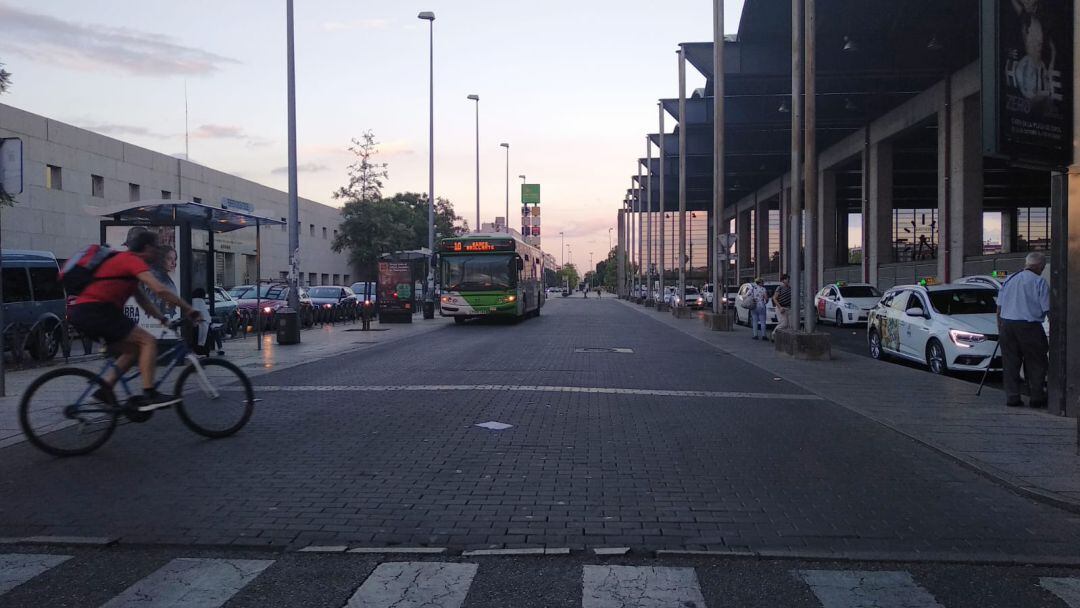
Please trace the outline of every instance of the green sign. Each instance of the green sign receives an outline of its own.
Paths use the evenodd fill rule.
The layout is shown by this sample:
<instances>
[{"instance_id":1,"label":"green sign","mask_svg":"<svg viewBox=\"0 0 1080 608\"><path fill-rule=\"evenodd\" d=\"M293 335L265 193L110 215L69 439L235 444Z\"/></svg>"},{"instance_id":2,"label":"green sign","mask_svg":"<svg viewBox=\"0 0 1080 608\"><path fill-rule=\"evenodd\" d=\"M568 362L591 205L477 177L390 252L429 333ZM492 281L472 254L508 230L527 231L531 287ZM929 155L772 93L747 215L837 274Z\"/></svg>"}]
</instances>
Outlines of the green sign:
<instances>
[{"instance_id":1,"label":"green sign","mask_svg":"<svg viewBox=\"0 0 1080 608\"><path fill-rule=\"evenodd\" d=\"M521 189L521 202L524 204L540 204L540 184L522 184Z\"/></svg>"}]
</instances>

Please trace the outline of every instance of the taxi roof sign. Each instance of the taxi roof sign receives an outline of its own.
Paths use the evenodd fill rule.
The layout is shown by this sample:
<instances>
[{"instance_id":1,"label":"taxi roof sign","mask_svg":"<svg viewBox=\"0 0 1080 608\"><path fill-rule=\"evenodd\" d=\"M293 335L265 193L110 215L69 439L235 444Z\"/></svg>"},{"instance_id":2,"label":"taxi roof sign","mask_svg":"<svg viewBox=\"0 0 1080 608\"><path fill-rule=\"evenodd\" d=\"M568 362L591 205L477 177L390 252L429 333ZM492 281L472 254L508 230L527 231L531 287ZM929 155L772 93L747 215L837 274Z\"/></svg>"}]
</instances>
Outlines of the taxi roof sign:
<instances>
[{"instance_id":1,"label":"taxi roof sign","mask_svg":"<svg viewBox=\"0 0 1080 608\"><path fill-rule=\"evenodd\" d=\"M843 280L839 280L834 283L838 287L844 287L848 285L847 281Z\"/></svg>"},{"instance_id":2,"label":"taxi roof sign","mask_svg":"<svg viewBox=\"0 0 1080 608\"><path fill-rule=\"evenodd\" d=\"M993 270L990 274L991 277L999 279L1008 277L1010 273L1004 270Z\"/></svg>"},{"instance_id":3,"label":"taxi roof sign","mask_svg":"<svg viewBox=\"0 0 1080 608\"><path fill-rule=\"evenodd\" d=\"M927 277L919 280L919 285L924 287L937 285L940 283L936 277Z\"/></svg>"}]
</instances>

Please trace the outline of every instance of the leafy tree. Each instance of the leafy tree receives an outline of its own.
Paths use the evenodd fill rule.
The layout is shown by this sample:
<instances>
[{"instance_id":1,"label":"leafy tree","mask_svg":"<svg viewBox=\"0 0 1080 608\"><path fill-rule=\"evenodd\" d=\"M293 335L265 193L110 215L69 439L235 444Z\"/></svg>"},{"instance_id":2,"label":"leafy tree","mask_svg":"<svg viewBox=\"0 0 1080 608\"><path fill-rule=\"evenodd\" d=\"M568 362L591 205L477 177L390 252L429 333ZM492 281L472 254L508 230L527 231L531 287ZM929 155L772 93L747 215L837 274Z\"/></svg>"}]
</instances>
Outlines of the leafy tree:
<instances>
[{"instance_id":1,"label":"leafy tree","mask_svg":"<svg viewBox=\"0 0 1080 608\"><path fill-rule=\"evenodd\" d=\"M388 163L377 163L372 160L378 154L377 143L372 130L367 130L362 135L360 140L353 138L348 149L358 158L348 166L349 183L332 194L333 198L350 201L369 202L381 199L384 180L388 178Z\"/></svg>"},{"instance_id":2,"label":"leafy tree","mask_svg":"<svg viewBox=\"0 0 1080 608\"><path fill-rule=\"evenodd\" d=\"M562 268L557 271L557 277L560 286L565 286L568 282L571 289L576 288L580 281L580 276L575 266L571 263L567 263Z\"/></svg>"},{"instance_id":3,"label":"leafy tree","mask_svg":"<svg viewBox=\"0 0 1080 608\"><path fill-rule=\"evenodd\" d=\"M3 68L4 63L0 63L0 94L7 92L11 85L12 81L12 74ZM2 185L0 185L0 207L5 206L14 206L14 198L3 189Z\"/></svg>"}]
</instances>

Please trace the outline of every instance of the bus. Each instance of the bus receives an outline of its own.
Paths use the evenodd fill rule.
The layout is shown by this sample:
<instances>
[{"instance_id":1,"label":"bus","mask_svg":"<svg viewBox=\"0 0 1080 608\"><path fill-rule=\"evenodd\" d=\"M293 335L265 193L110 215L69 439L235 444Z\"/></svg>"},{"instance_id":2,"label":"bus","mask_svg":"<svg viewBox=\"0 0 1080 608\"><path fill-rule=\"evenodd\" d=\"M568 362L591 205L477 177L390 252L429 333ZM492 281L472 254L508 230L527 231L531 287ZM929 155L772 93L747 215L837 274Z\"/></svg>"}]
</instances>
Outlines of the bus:
<instances>
[{"instance_id":1,"label":"bus","mask_svg":"<svg viewBox=\"0 0 1080 608\"><path fill-rule=\"evenodd\" d=\"M499 232L495 233L477 233L442 239L438 245L441 292L440 314L461 323L470 318L485 317L507 317L519 320L531 316L538 316L545 300L543 285L543 254L540 249L527 243L514 233Z\"/></svg>"}]
</instances>

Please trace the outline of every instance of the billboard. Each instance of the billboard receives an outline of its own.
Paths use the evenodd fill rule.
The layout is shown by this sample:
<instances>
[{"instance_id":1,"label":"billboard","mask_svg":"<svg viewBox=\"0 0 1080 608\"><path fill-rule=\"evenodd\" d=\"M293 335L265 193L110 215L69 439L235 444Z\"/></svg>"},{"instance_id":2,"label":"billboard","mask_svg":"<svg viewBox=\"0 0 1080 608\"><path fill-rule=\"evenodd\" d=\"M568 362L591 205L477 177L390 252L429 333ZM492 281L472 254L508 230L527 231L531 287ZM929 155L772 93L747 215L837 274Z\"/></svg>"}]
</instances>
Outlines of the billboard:
<instances>
[{"instance_id":1,"label":"billboard","mask_svg":"<svg viewBox=\"0 0 1080 608\"><path fill-rule=\"evenodd\" d=\"M175 226L106 226L106 244L114 249L123 251L127 249L126 244L131 237L140 232L151 231L159 234L159 244L163 250L161 258L150 270L156 278L175 293L190 300L189 294L179 294L180 272L177 249L179 229ZM159 321L146 315L134 298L130 298L124 306L124 313L136 323L156 336L163 328ZM176 307L163 301L140 285L139 287L166 317L175 318L180 314Z\"/></svg>"},{"instance_id":2,"label":"billboard","mask_svg":"<svg viewBox=\"0 0 1080 608\"><path fill-rule=\"evenodd\" d=\"M981 0L983 143L986 154L1046 168L1063 167L1071 163L1073 77L1073 3L1065 0Z\"/></svg>"}]
</instances>

